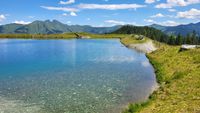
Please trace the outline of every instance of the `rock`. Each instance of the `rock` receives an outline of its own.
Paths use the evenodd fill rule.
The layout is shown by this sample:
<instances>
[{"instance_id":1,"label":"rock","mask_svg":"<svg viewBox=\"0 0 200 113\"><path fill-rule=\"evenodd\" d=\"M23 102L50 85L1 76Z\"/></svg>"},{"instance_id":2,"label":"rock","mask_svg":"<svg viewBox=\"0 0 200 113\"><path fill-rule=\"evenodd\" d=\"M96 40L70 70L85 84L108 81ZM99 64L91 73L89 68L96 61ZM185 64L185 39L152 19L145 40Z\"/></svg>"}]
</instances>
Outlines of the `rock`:
<instances>
[{"instance_id":1,"label":"rock","mask_svg":"<svg viewBox=\"0 0 200 113\"><path fill-rule=\"evenodd\" d=\"M188 45L186 44L181 46L180 51L193 49L200 48L200 45Z\"/></svg>"},{"instance_id":2,"label":"rock","mask_svg":"<svg viewBox=\"0 0 200 113\"><path fill-rule=\"evenodd\" d=\"M156 50L157 49L154 45L152 41L147 41L149 42L138 44L132 44L127 47L132 48L134 49L145 53L150 53Z\"/></svg>"}]
</instances>

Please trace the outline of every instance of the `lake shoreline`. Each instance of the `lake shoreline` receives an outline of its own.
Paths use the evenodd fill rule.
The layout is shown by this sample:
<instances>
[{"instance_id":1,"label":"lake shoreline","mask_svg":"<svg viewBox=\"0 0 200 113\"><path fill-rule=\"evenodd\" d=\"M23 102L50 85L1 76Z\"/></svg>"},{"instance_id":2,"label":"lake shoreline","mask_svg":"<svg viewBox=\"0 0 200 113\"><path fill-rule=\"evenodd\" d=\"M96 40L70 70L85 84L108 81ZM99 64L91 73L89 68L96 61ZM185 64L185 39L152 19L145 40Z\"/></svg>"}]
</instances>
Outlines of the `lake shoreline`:
<instances>
[{"instance_id":1,"label":"lake shoreline","mask_svg":"<svg viewBox=\"0 0 200 113\"><path fill-rule=\"evenodd\" d=\"M157 50L150 53L146 53L146 57L147 57L154 68L155 69L156 79L159 85L159 88L154 91L149 97L149 98L146 102L138 103L134 103L130 104L126 110L125 109L124 113L151 113L164 112L162 113L169 112L188 112L195 113L200 111L200 107L199 104L200 100L199 98L200 96L198 92L199 92L199 86L197 86L197 83L199 83L200 71L199 72L200 67L199 62L200 64L200 49L196 49L184 51L180 51L180 46L172 46L162 43L154 41L154 44L158 47Z\"/></svg>"},{"instance_id":2,"label":"lake shoreline","mask_svg":"<svg viewBox=\"0 0 200 113\"><path fill-rule=\"evenodd\" d=\"M192 83L197 82L199 81L198 76L194 76L200 74L198 70L199 69L198 62L200 62L199 55L200 49L190 50L183 52L179 52L180 47L178 46L171 46L161 43L154 41L153 40L153 44L157 46L157 50L150 53L146 53L146 56L153 67L155 71L156 79L159 85L159 89L158 87L149 97L145 102L141 103L135 103L128 105L126 111L125 109L124 113L143 112L156 112L161 111L165 112L169 111L172 112L176 110L180 112L185 110L189 112L197 112L199 109L198 104L199 100L198 93L197 94L198 89ZM116 35L110 34L108 35L99 35L97 36L93 35L91 39L119 39L122 44L128 48L130 43L131 44L139 44L144 43L147 41L145 40L141 40L143 41L133 39L130 35ZM169 93L169 91L171 91L175 94L174 90L180 92L180 93L174 95L177 97L183 99L185 99L181 92L183 90L183 92L187 92L189 96L193 98L187 97L187 101L181 101L181 103L185 103L182 105L178 104L180 106L174 106L170 104L172 103L176 103L176 101L180 101L175 98L171 97L173 99L166 99L171 103L165 103L165 99L170 97L170 95L164 95ZM190 90L181 88L181 86L182 82L186 84L187 88L189 86L194 88ZM74 39L72 38L49 38L52 39ZM192 105L192 109L191 106L183 106L188 104L188 102ZM47 38L33 38L36 39L49 39ZM194 77L192 78L187 76L188 74ZM22 38L25 39L34 39L32 38ZM193 64L189 64L192 62L197 62ZM165 107L164 105L171 106L169 107ZM137 49L135 48L131 48L135 50ZM174 84L176 85L172 87L171 85L175 85ZM186 78L188 80L183 80ZM101 38L101 37L105 37L106 38ZM6 38L9 39L13 39L11 38ZM184 59L188 59L189 60L184 60ZM174 69L178 69L179 70L174 70ZM171 56L173 60L171 60ZM178 87L179 89L176 88Z\"/></svg>"},{"instance_id":3,"label":"lake shoreline","mask_svg":"<svg viewBox=\"0 0 200 113\"><path fill-rule=\"evenodd\" d=\"M129 50L125 47L121 45L123 44L121 44L119 39L114 39L117 41L115 41L119 47L120 48L114 48L118 50L117 51L115 52L120 53L118 52L117 52L118 51L120 51L121 49L125 49L131 54L130 58L131 57L135 55L131 53L137 53L139 58L136 59L144 58L146 62L147 61L149 60L145 57L145 54L142 54L135 51L131 51L129 48ZM143 89L144 92L143 93L141 92L139 93L140 97L142 95L144 95L144 99L140 100L143 101L145 101L154 88L155 85L146 85L147 86L150 88L148 93L145 91L148 91ZM149 79L149 80L153 80L153 82L138 82L140 85L140 83L143 84L147 84L145 83L149 84L156 83L156 80L154 75L155 75L152 67L149 67L151 71L150 72L154 76L149 76L153 79ZM94 39L87 40L80 40L72 39L77 41L74 41L77 42L81 41L86 42L96 40L96 38L92 38ZM146 67L142 65L142 61L141 63L141 66L145 68L143 69L144 68L140 69L135 69L138 70L142 70L142 72L147 73L145 72L146 68ZM124 59L123 62L128 60L128 61L130 60L123 57L117 57L119 58L116 58L120 60L121 63L121 60L120 59ZM134 69L130 68L126 68L126 66L122 66L127 69L124 70L129 70L131 71L127 71L127 72L132 73L131 69L132 70ZM9 41L13 41L18 40L18 38L13 38ZM128 94L133 96L138 93L130 93L132 92L128 93ZM126 75L126 73L121 70L123 77L122 77L123 79L125 74ZM132 101L131 100L126 103L126 106L129 102L135 102L133 97L133 100ZM7 43L9 39L7 39L9 38L5 39L6 44ZM36 39L31 40L34 41L39 41L39 42L41 41ZM28 38L24 39L21 40L26 41L26 39L30 39ZM101 45L98 46L104 47L105 46L101 44ZM47 47L43 45L46 43L42 43L42 45L45 47ZM146 74L144 74L144 78L146 78ZM129 79L130 81L135 80L133 79ZM49 40L45 40L43 41L41 40L43 42L47 41ZM112 39L110 40L105 40L108 41L112 41ZM61 41L56 41L55 39L55 42L59 42ZM142 76L141 72L139 75L141 75L141 78ZM27 82L23 82L24 85ZM45 51L43 52L41 53L43 53L47 52ZM111 59L113 61L113 56ZM113 70L113 71L117 71L118 69L117 70ZM25 50L26 50L28 46L27 46ZM130 59L131 61L134 59ZM134 67L136 66L132 66L130 67ZM9 48L11 49L14 47ZM14 87L17 86L16 84ZM134 85L130 85L133 86L134 88ZM28 40L27 40L28 42L30 41ZM33 46L32 44L31 48ZM90 51L92 51L91 48ZM109 59L107 59L107 60L111 60ZM149 72L150 71L146 72L149 73ZM125 108L124 105L123 108ZM69 44L64 44L67 45ZM113 46L116 47L118 46ZM28 52L29 53L32 51ZM29 58L31 57L26 57ZM69 41L71 41L70 39ZM2 42L4 42L3 40ZM74 42L73 40L73 44ZM34 44L36 44L35 42ZM80 53L79 51L78 53ZM84 56L86 56L85 54ZM103 59L102 61L104 61ZM43 67L45 67L44 65ZM109 83L111 83L110 81ZM150 87L148 86L152 86ZM138 97L137 99L139 99ZM102 108L104 108L103 106ZM122 108L121 110L123 110ZM13 39L15 40L12 40ZM101 62L101 59L100 60ZM148 64L149 66L149 63ZM125 77L126 78L128 77Z\"/></svg>"},{"instance_id":4,"label":"lake shoreline","mask_svg":"<svg viewBox=\"0 0 200 113\"><path fill-rule=\"evenodd\" d=\"M151 40L146 40L148 38L145 38L145 40L138 40L134 40L134 42L128 43L124 42L124 40L125 38L129 40L130 38L132 41L132 37L129 35L121 35L121 36L113 34L99 35L90 34L88 35L93 35L93 37L89 39L119 39L120 43L127 47L127 48L136 50L136 51L144 53L151 64L154 70L155 70L155 68L152 64L150 60L147 55L147 54L156 50L158 48L156 48ZM49 36L41 35L32 35L26 34L28 35L23 35L17 34L17 37L13 35L16 35L14 34L12 35L10 35L5 38L2 38L1 34L0 37L1 37L0 39L22 39L39 40L59 40L66 39L66 40L75 39L75 38L68 34L66 35L63 34L62 36L55 37L55 35L47 35ZM146 101L149 101L149 99L148 99L153 93L154 92L158 89L159 83L158 86L152 87L152 91L150 95L148 96ZM155 72L156 79L157 81L157 76ZM86 39L80 39L83 40L88 40ZM4 34L3 36L5 36ZM78 40L80 40L79 38ZM14 37L16 38L13 38Z\"/></svg>"},{"instance_id":5,"label":"lake shoreline","mask_svg":"<svg viewBox=\"0 0 200 113\"><path fill-rule=\"evenodd\" d=\"M125 110L121 112L125 113L130 113L137 112L144 108L144 107L148 105L153 98L152 98L155 92L159 90L160 84L159 85L159 80L157 79L156 68L153 64L151 59L148 57L148 53L149 54L157 50L158 49L152 41L153 40L149 40L141 43L130 43L122 42L124 41L120 39L120 42L125 46L130 49L136 50L136 51L140 52L145 53L145 55L149 61L152 66L154 70L155 76L156 76L157 86L156 85L153 89L152 87L152 91L151 93L148 97L146 101L139 103L129 103L129 105L126 105L128 106L124 109Z\"/></svg>"}]
</instances>

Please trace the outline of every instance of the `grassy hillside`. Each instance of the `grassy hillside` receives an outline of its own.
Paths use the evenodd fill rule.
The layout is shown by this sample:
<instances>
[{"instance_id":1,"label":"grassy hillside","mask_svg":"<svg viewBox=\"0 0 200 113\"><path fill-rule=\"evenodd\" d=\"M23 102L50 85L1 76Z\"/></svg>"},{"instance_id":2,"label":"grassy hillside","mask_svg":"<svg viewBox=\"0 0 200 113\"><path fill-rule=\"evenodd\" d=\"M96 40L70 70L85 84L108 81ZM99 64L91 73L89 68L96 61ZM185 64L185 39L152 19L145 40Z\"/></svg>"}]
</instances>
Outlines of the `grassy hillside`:
<instances>
[{"instance_id":1,"label":"grassy hillside","mask_svg":"<svg viewBox=\"0 0 200 113\"><path fill-rule=\"evenodd\" d=\"M47 35L43 34L0 34L0 38L16 38L31 39L66 39L75 38L76 36L72 33L67 33L63 34L51 34ZM79 33L79 35L87 37L96 38L121 38L128 37L131 35L123 34L95 34L83 33Z\"/></svg>"},{"instance_id":2,"label":"grassy hillside","mask_svg":"<svg viewBox=\"0 0 200 113\"><path fill-rule=\"evenodd\" d=\"M147 55L151 62L155 68L156 73L158 82L160 83L160 87L157 91L152 94L150 98L147 102L140 104L130 104L129 108L124 112L127 113L133 113L137 112L142 113L195 113L200 112L200 49L197 49L179 52L180 47L178 46L170 46L163 44L157 43L158 47L160 48L156 51Z\"/></svg>"}]
</instances>

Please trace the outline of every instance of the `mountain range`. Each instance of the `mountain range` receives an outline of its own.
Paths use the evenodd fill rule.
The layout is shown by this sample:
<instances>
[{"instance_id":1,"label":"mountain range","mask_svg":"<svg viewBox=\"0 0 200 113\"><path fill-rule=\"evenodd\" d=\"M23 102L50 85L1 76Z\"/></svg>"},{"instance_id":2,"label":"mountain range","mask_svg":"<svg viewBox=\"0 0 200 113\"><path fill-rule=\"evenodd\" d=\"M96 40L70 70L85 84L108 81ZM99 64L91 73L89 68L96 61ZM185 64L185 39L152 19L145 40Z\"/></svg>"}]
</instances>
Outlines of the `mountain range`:
<instances>
[{"instance_id":1,"label":"mountain range","mask_svg":"<svg viewBox=\"0 0 200 113\"><path fill-rule=\"evenodd\" d=\"M67 33L71 31L74 32L83 32L99 34L107 33L112 32L120 28L122 26L105 27L94 27L87 25L82 25L84 26L78 25L70 25L64 24L56 20L50 21L51 20L47 20L45 21L35 21L31 23L26 25L11 23L12 24L1 25L0 28L0 33L3 34L15 34L13 33L22 34L50 34Z\"/></svg>"},{"instance_id":2,"label":"mountain range","mask_svg":"<svg viewBox=\"0 0 200 113\"><path fill-rule=\"evenodd\" d=\"M189 33L192 33L194 30L200 37L200 22L198 23L193 23L184 25L172 26L163 26L156 24L151 25L149 26L160 30L166 33L167 34L173 34L178 35L179 33L184 36L185 36Z\"/></svg>"},{"instance_id":3,"label":"mountain range","mask_svg":"<svg viewBox=\"0 0 200 113\"><path fill-rule=\"evenodd\" d=\"M15 34L13 33L22 34L54 34L63 33L67 33L71 31L76 32L83 32L99 34L108 33L115 31L122 27L121 25L109 27L94 27L87 25L70 25L64 24L56 20L50 21L51 20L42 21L38 21L38 20L26 25L20 24L10 23L12 24L1 25L0 28L0 34ZM200 35L200 22L193 24L193 23L185 25L171 26L162 26L157 24L153 24L148 27L152 27L162 31L167 34L174 34L176 35L180 33L180 34L185 36L186 35L189 33L191 33L195 30L197 34Z\"/></svg>"}]
</instances>

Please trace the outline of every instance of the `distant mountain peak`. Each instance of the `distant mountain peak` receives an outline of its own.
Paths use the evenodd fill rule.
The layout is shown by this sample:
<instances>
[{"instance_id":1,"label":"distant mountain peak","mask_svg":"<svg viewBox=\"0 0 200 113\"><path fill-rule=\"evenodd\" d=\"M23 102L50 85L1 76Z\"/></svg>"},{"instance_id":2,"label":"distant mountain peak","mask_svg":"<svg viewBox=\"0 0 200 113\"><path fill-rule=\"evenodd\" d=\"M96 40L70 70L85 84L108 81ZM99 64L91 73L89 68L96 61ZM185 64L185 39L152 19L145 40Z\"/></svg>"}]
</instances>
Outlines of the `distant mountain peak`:
<instances>
[{"instance_id":1,"label":"distant mountain peak","mask_svg":"<svg viewBox=\"0 0 200 113\"><path fill-rule=\"evenodd\" d=\"M156 24L153 24L149 26L160 30L168 34L174 34L176 35L180 33L180 34L185 36L186 35L189 33L193 33L191 32L196 31L199 36L200 34L200 22L196 23L184 24L181 25L175 26L164 26Z\"/></svg>"},{"instance_id":2,"label":"distant mountain peak","mask_svg":"<svg viewBox=\"0 0 200 113\"><path fill-rule=\"evenodd\" d=\"M25 25L13 24L1 25L0 28L0 33L8 33L6 34L14 33L31 34L49 34L66 33L70 31L67 29L71 29L74 32L84 32L100 34L103 33L108 33L116 30L120 27L119 26L109 27L94 27L87 25L70 25L64 24L60 22L57 20L43 20L45 21L36 20L29 24Z\"/></svg>"},{"instance_id":3,"label":"distant mountain peak","mask_svg":"<svg viewBox=\"0 0 200 113\"><path fill-rule=\"evenodd\" d=\"M50 20L46 20L43 22L52 22Z\"/></svg>"}]
</instances>

